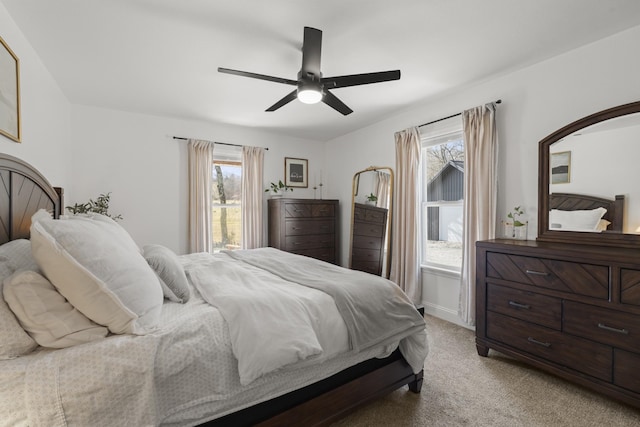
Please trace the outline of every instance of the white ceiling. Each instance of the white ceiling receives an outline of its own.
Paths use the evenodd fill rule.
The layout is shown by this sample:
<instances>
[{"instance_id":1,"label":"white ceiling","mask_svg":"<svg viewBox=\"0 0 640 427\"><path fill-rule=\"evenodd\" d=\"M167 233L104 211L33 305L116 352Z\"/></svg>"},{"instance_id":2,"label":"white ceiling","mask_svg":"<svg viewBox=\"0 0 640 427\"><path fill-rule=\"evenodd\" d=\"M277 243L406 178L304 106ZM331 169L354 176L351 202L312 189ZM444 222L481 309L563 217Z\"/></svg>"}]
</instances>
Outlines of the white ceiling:
<instances>
[{"instance_id":1,"label":"white ceiling","mask_svg":"<svg viewBox=\"0 0 640 427\"><path fill-rule=\"evenodd\" d=\"M232 0L0 0L72 103L164 116L232 124L270 130L283 134L324 141L354 131L446 91L542 60L640 24L640 0ZM323 104L305 105L296 100L273 113L263 111L292 90L292 86L218 73L220 66L295 80L301 64L301 49L304 25L323 30L322 75L332 76L401 69L402 80L333 90L334 94L355 111L346 117Z\"/></svg>"}]
</instances>

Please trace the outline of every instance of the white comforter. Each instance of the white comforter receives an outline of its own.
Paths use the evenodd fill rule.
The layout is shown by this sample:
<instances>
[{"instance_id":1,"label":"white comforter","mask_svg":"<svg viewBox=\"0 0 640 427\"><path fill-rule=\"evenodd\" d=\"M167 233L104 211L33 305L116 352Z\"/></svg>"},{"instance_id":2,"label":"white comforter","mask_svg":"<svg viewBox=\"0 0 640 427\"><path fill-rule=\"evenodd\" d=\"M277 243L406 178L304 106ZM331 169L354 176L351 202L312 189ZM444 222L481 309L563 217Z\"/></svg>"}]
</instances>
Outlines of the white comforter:
<instances>
[{"instance_id":1,"label":"white comforter","mask_svg":"<svg viewBox=\"0 0 640 427\"><path fill-rule=\"evenodd\" d=\"M112 426L195 425L289 392L327 377L363 360L387 356L396 344L374 345L360 352L349 351L349 338L345 324L339 317L326 315L330 310L338 311L333 299L323 292L289 283L285 291L314 301L321 294L319 304L303 310L309 313L316 339L311 346L304 341L295 357L301 360L257 377L246 385L240 383L238 360L231 336L232 325L224 317L226 312L206 303L194 289L194 298L184 305L166 301L162 313L162 326L156 333L144 336L111 336L96 342L60 350L39 350L27 356L0 362L0 426ZM419 361L420 368L427 354L424 328L401 341L405 356ZM199 270L220 259L232 260L228 255L193 254L181 258L187 271ZM238 272L240 281L250 282L250 289L259 285ZM250 311L244 306L231 316L242 317ZM272 341L262 336L262 346ZM230 282L216 287L227 290ZM254 351L259 354L263 349L254 346ZM250 303L254 310L264 310ZM253 291L245 290L246 298Z\"/></svg>"},{"instance_id":2,"label":"white comforter","mask_svg":"<svg viewBox=\"0 0 640 427\"><path fill-rule=\"evenodd\" d=\"M406 295L392 282L369 274L346 269L314 259L284 252L271 248L262 248L252 250L228 251L195 268L188 268L187 273L206 301L219 309L229 326L234 354L238 358L240 381L245 386L262 375L290 364L309 359L325 359L337 353L349 350L357 352L375 345L397 345L399 340L424 330L424 321ZM409 350L405 357L416 372L421 371L424 358L412 357ZM330 337L349 337L349 348L339 341L330 341ZM427 341L420 337L416 339L414 345L419 346Z\"/></svg>"}]
</instances>

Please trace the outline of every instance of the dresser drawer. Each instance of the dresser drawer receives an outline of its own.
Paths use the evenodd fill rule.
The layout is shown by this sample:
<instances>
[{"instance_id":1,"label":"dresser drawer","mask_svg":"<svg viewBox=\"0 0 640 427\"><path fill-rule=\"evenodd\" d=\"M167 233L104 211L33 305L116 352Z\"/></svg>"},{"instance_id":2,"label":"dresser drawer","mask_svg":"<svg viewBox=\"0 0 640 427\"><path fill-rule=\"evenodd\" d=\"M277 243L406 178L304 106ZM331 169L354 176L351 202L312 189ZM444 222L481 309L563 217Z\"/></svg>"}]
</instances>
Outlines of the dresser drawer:
<instances>
[{"instance_id":1,"label":"dresser drawer","mask_svg":"<svg viewBox=\"0 0 640 427\"><path fill-rule=\"evenodd\" d=\"M571 336L558 331L493 312L487 312L487 337L502 342L518 349L608 382L612 382L612 374L611 369L613 357L613 351L611 347L580 338Z\"/></svg>"},{"instance_id":2,"label":"dresser drawer","mask_svg":"<svg viewBox=\"0 0 640 427\"><path fill-rule=\"evenodd\" d=\"M377 275L381 275L381 264L377 261L352 261L351 269L365 272Z\"/></svg>"},{"instance_id":3,"label":"dresser drawer","mask_svg":"<svg viewBox=\"0 0 640 427\"><path fill-rule=\"evenodd\" d=\"M387 209L368 207L361 207L356 204L354 211L354 219L356 222L359 221L369 222L379 224L384 224L386 221L387 213Z\"/></svg>"},{"instance_id":4,"label":"dresser drawer","mask_svg":"<svg viewBox=\"0 0 640 427\"><path fill-rule=\"evenodd\" d=\"M331 217L332 219L335 215L335 205L327 203L315 203L310 205L311 216L315 218Z\"/></svg>"},{"instance_id":5,"label":"dresser drawer","mask_svg":"<svg viewBox=\"0 0 640 427\"><path fill-rule=\"evenodd\" d=\"M285 232L287 236L291 236L311 234L316 234L335 233L335 221L332 219L327 219L325 220L304 220L286 221Z\"/></svg>"},{"instance_id":6,"label":"dresser drawer","mask_svg":"<svg viewBox=\"0 0 640 427\"><path fill-rule=\"evenodd\" d=\"M290 236L286 237L285 251L294 252L299 253L297 252L304 249L325 248L335 248L335 236L332 234L326 234L322 235L312 235Z\"/></svg>"},{"instance_id":7,"label":"dresser drawer","mask_svg":"<svg viewBox=\"0 0 640 427\"><path fill-rule=\"evenodd\" d=\"M534 323L558 330L561 330L562 316L562 303L560 299L529 292L522 291L502 286L489 284L487 288L487 309L493 311L528 321Z\"/></svg>"},{"instance_id":8,"label":"dresser drawer","mask_svg":"<svg viewBox=\"0 0 640 427\"><path fill-rule=\"evenodd\" d=\"M564 318L563 327L564 331L623 349L640 352L640 316L632 314L588 305L570 301L564 301Z\"/></svg>"},{"instance_id":9,"label":"dresser drawer","mask_svg":"<svg viewBox=\"0 0 640 427\"><path fill-rule=\"evenodd\" d=\"M292 253L308 256L317 259L328 262L335 263L336 261L336 255L334 247L324 247L326 248L321 248L303 249L299 248L295 250L289 251Z\"/></svg>"},{"instance_id":10,"label":"dresser drawer","mask_svg":"<svg viewBox=\"0 0 640 427\"><path fill-rule=\"evenodd\" d=\"M363 236L354 235L352 243L353 248L374 249L379 250L382 245L382 239L373 237Z\"/></svg>"},{"instance_id":11,"label":"dresser drawer","mask_svg":"<svg viewBox=\"0 0 640 427\"><path fill-rule=\"evenodd\" d=\"M355 248L355 246L352 250L352 262L371 262L380 263L380 249L373 249Z\"/></svg>"},{"instance_id":12,"label":"dresser drawer","mask_svg":"<svg viewBox=\"0 0 640 427\"><path fill-rule=\"evenodd\" d=\"M586 264L557 260L489 252L487 256L486 265L487 276L555 290L603 299L609 299L609 270L608 266Z\"/></svg>"},{"instance_id":13,"label":"dresser drawer","mask_svg":"<svg viewBox=\"0 0 640 427\"><path fill-rule=\"evenodd\" d=\"M640 270L621 269L621 302L624 304L628 304L640 306Z\"/></svg>"},{"instance_id":14,"label":"dresser drawer","mask_svg":"<svg viewBox=\"0 0 640 427\"><path fill-rule=\"evenodd\" d=\"M306 203L287 203L284 207L284 214L285 218L302 218L311 217L311 205Z\"/></svg>"},{"instance_id":15,"label":"dresser drawer","mask_svg":"<svg viewBox=\"0 0 640 427\"><path fill-rule=\"evenodd\" d=\"M353 227L353 234L361 236L368 236L380 238L383 236L384 228L379 225L361 222L354 222Z\"/></svg>"},{"instance_id":16,"label":"dresser drawer","mask_svg":"<svg viewBox=\"0 0 640 427\"><path fill-rule=\"evenodd\" d=\"M640 393L640 354L627 352L619 349L614 349L614 367L613 380L615 384L637 393Z\"/></svg>"}]
</instances>

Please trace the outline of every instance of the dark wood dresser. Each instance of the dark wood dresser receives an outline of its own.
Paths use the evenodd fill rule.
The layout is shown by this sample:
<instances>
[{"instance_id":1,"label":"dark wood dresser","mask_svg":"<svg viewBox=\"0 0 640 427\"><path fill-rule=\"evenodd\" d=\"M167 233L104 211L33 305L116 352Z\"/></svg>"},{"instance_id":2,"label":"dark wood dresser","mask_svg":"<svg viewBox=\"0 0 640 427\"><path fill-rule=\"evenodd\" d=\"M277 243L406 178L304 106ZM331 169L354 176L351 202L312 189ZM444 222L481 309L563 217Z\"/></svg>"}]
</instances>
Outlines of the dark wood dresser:
<instances>
[{"instance_id":1,"label":"dark wood dresser","mask_svg":"<svg viewBox=\"0 0 640 427\"><path fill-rule=\"evenodd\" d=\"M268 199L268 245L275 248L294 253L308 256L336 264L338 259L338 226L337 222L338 206L338 200L326 200L279 198Z\"/></svg>"},{"instance_id":2,"label":"dark wood dresser","mask_svg":"<svg viewBox=\"0 0 640 427\"><path fill-rule=\"evenodd\" d=\"M363 271L377 275L381 275L383 268L387 219L388 209L358 203L354 203L354 214L352 232L351 261L351 269Z\"/></svg>"},{"instance_id":3,"label":"dark wood dresser","mask_svg":"<svg viewBox=\"0 0 640 427\"><path fill-rule=\"evenodd\" d=\"M477 242L477 274L476 278L477 306L476 342L478 354L486 356L491 348L640 408L640 250L636 249L528 241L494 240Z\"/></svg>"}]
</instances>

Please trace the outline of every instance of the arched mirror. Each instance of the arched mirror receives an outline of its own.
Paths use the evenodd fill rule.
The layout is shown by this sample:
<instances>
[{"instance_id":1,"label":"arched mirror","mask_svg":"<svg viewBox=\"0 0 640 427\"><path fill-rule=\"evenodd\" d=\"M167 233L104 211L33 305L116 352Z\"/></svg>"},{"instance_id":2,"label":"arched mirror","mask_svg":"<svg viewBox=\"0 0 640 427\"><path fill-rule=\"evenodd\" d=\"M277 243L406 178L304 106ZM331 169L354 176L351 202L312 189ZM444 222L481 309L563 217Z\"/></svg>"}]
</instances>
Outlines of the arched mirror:
<instances>
[{"instance_id":1,"label":"arched mirror","mask_svg":"<svg viewBox=\"0 0 640 427\"><path fill-rule=\"evenodd\" d=\"M393 190L393 183L394 179L393 170L389 167L372 166L355 174L353 179L351 228L349 268L367 272L389 278L391 255L391 230Z\"/></svg>"},{"instance_id":2,"label":"arched mirror","mask_svg":"<svg viewBox=\"0 0 640 427\"><path fill-rule=\"evenodd\" d=\"M539 145L539 185L538 240L570 243L630 247L640 247L640 176L636 154L640 154L640 101L608 109L586 117L562 128L541 141Z\"/></svg>"}]
</instances>

